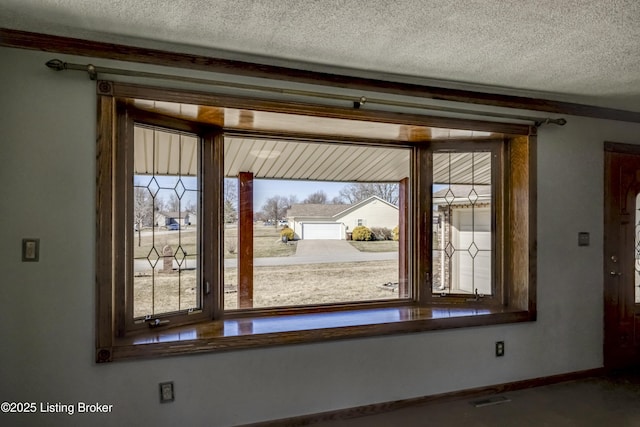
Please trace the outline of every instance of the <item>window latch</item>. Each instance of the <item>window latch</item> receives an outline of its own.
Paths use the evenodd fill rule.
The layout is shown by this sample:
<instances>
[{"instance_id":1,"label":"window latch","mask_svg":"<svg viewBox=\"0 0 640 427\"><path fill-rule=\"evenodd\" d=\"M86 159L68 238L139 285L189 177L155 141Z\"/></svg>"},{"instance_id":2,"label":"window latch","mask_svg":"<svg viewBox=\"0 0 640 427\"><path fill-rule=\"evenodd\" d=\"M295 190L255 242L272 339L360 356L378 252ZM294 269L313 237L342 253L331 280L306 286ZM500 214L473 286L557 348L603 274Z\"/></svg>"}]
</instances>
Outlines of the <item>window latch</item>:
<instances>
[{"instance_id":1,"label":"window latch","mask_svg":"<svg viewBox=\"0 0 640 427\"><path fill-rule=\"evenodd\" d=\"M141 324L142 323L147 323L149 327L150 328L154 328L162 326L167 324L170 323L170 320L162 320L158 318L154 318L150 315L145 315L144 319L136 321L135 323Z\"/></svg>"},{"instance_id":2,"label":"window latch","mask_svg":"<svg viewBox=\"0 0 640 427\"><path fill-rule=\"evenodd\" d=\"M148 323L149 328L156 328L167 324L171 322L168 320L161 320L157 318L155 319L154 319Z\"/></svg>"},{"instance_id":3,"label":"window latch","mask_svg":"<svg viewBox=\"0 0 640 427\"><path fill-rule=\"evenodd\" d=\"M485 295L478 292L478 290L476 287L475 292L475 297L466 299L466 301L473 301L477 302L481 301L482 297L483 299Z\"/></svg>"}]
</instances>

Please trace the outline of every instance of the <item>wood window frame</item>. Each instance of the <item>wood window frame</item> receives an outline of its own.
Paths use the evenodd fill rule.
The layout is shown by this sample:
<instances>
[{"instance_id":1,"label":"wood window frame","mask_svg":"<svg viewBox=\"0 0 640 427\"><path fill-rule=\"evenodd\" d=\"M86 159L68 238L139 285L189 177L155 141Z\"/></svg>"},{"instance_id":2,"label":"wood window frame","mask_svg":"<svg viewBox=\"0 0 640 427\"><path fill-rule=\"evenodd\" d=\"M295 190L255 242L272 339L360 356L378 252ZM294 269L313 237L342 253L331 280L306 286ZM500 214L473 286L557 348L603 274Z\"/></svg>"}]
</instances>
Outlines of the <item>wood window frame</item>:
<instances>
[{"instance_id":1,"label":"wood window frame","mask_svg":"<svg viewBox=\"0 0 640 427\"><path fill-rule=\"evenodd\" d=\"M114 189L112 211L124 215L124 220L114 219L112 246L114 254L115 305L114 310L117 335L124 336L132 332L149 330L147 322L134 321L133 272L133 260L131 238L132 210L133 190L133 171L132 162L134 157L133 136L135 126L140 125L192 134L198 137L200 146L200 159L209 159L212 167L202 168L200 190L209 194L208 200L220 200L221 168L216 167L222 155L221 143L222 131L214 126L204 126L200 124L174 118L160 117L137 110L117 101L115 107L118 126L114 143L118 145L111 148L114 157L113 182ZM203 287L197 291L201 293L199 310L194 312L186 310L155 316L148 320L162 319L176 326L198 322L213 318L217 302L212 291ZM201 259L201 283L218 283L219 268L216 262L222 250L218 244L222 239L201 239L201 251L209 255ZM200 214L201 224L199 232L201 236L215 236L219 231L217 225L221 220L221 209L215 203L203 203Z\"/></svg>"},{"instance_id":2,"label":"wood window frame","mask_svg":"<svg viewBox=\"0 0 640 427\"><path fill-rule=\"evenodd\" d=\"M509 228L509 218L505 214L505 195L504 191L506 176L508 154L506 147L510 145L508 141L485 141L480 144L473 142L444 142L434 142L425 147L427 158L438 152L490 152L492 157L491 183L492 187L491 204L492 262L491 261L493 291L491 295L484 295L474 300L474 295L450 293L444 295L433 292L431 288L425 290L427 304L463 304L469 306L502 306L507 305L506 296L508 287L505 281L506 270L511 259L506 252L507 248L505 237ZM433 260L433 253L430 240L422 253L424 254L421 267L427 270L422 275L426 277L425 281L431 282L434 274L432 270ZM428 221L420 222L418 235L432 235L433 220L429 216ZM420 210L424 212L432 213L431 202L431 190L428 198L423 198ZM421 175L421 179L425 181L422 187L429 188L433 185L431 173ZM433 162L429 158L429 166Z\"/></svg>"},{"instance_id":3,"label":"wood window frame","mask_svg":"<svg viewBox=\"0 0 640 427\"><path fill-rule=\"evenodd\" d=\"M96 362L107 362L116 360L218 351L455 328L530 321L536 319L535 286L535 216L536 208L535 185L535 127L374 111L365 111L296 103L259 100L203 93L152 88L111 82L98 82L98 124L96 278ZM124 127L119 99L147 99L160 101L240 108L324 117L340 118L458 129L471 129L503 133L503 165L499 181L504 183L500 217L504 225L499 258L502 291L497 299L500 303L482 305L462 300L433 298L430 283L431 186L429 173L417 173L412 183L413 190L403 193L402 203L412 207L414 219L406 228L407 240L414 235L401 262L408 270L400 274L413 298L382 303L335 304L297 309L282 308L236 311L231 316L224 313L221 302L223 297L221 256L222 228L221 166L205 177L203 185L211 191L212 204L205 215L210 239L202 239L212 257L204 273L210 280L211 291L201 317L174 323L171 327L129 332L122 322L126 296L122 290L122 270L126 256L118 242L126 234L122 202L118 195L121 189L122 162L118 159L116 146ZM430 171L432 163L428 141L412 142L416 150L413 162L414 170ZM212 142L214 136L198 124L167 118L171 123L205 133ZM211 144L213 150L222 150L223 144Z\"/></svg>"}]
</instances>

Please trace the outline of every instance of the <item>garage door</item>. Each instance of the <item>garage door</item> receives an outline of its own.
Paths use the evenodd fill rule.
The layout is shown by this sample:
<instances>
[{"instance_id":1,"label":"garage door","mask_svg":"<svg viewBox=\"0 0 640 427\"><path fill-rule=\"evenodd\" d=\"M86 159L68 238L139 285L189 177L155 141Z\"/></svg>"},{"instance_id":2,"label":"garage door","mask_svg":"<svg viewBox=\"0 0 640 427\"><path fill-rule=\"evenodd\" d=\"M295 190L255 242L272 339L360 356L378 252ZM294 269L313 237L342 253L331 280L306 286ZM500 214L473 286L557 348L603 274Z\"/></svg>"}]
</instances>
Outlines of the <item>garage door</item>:
<instances>
[{"instance_id":1,"label":"garage door","mask_svg":"<svg viewBox=\"0 0 640 427\"><path fill-rule=\"evenodd\" d=\"M471 209L459 209L453 211L453 223L454 227L453 240L456 251L453 256L453 278L452 289L458 289L464 292L473 293L477 289L480 294L492 295L491 278L491 212L487 209L476 209L474 214Z\"/></svg>"},{"instance_id":2,"label":"garage door","mask_svg":"<svg viewBox=\"0 0 640 427\"><path fill-rule=\"evenodd\" d=\"M304 223L302 226L302 240L317 240L321 239L326 240L331 239L333 240L338 239L342 239L342 228L341 224L335 223Z\"/></svg>"}]
</instances>

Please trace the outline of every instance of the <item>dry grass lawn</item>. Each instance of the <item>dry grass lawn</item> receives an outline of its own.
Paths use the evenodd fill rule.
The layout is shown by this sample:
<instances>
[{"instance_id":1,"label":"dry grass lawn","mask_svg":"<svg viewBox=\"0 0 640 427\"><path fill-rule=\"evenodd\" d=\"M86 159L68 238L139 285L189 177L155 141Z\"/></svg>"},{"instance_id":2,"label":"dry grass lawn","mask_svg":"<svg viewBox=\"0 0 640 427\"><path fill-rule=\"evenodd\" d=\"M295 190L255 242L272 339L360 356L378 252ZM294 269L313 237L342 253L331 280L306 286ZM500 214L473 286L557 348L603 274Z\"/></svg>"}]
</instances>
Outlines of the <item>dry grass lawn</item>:
<instances>
[{"instance_id":1,"label":"dry grass lawn","mask_svg":"<svg viewBox=\"0 0 640 427\"><path fill-rule=\"evenodd\" d=\"M254 258L271 257L284 257L293 255L296 251L296 242L290 242L286 244L281 242L280 231L281 227L265 226L257 223L254 227L254 237L253 241L254 245ZM231 248L235 248L237 240L237 227L234 225L227 225L224 230L225 250L224 257L227 259L236 257L238 255L230 251Z\"/></svg>"},{"instance_id":2,"label":"dry grass lawn","mask_svg":"<svg viewBox=\"0 0 640 427\"><path fill-rule=\"evenodd\" d=\"M350 244L357 249L362 252L397 252L399 247L398 241L386 240L384 241L349 241Z\"/></svg>"},{"instance_id":3,"label":"dry grass lawn","mask_svg":"<svg viewBox=\"0 0 640 427\"><path fill-rule=\"evenodd\" d=\"M288 306L388 299L397 298L397 292L379 287L385 283L398 281L398 265L396 260L363 262L259 267L254 268L254 307ZM151 275L134 277L134 316L139 317L151 313L155 314L193 308L196 303L196 273L192 269L178 273L155 273L155 286L153 286ZM228 268L224 270L225 290L225 309L237 309L237 268Z\"/></svg>"},{"instance_id":4,"label":"dry grass lawn","mask_svg":"<svg viewBox=\"0 0 640 427\"><path fill-rule=\"evenodd\" d=\"M168 231L159 229L153 234L150 229L145 229L142 233L134 232L134 257L138 259L144 259L151 253L150 259L155 260L156 256L152 250L153 246L160 257L162 255L162 251L165 246L170 246L175 254L180 246L187 254L188 261L194 259L197 251L196 232L196 226L191 226L180 230ZM283 244L280 237L280 228L256 224L254 228L254 254L255 258L268 257L282 257L294 255L297 247L295 242ZM237 235L237 227L233 225L226 225L224 233L224 255L227 259L236 257Z\"/></svg>"},{"instance_id":5,"label":"dry grass lawn","mask_svg":"<svg viewBox=\"0 0 640 427\"><path fill-rule=\"evenodd\" d=\"M397 298L397 290L393 291L380 287L384 284L398 282L398 261L381 261L273 266L254 268L254 307L290 306L388 299ZM149 314L157 314L194 308L197 303L196 289L197 281L195 269L169 272L149 271L139 272L134 279L134 316L139 317ZM296 244L282 244L279 238L279 228L256 225L254 229L254 257L285 257L295 254ZM194 254L196 250L196 234L194 228L155 234L155 248L160 253L164 245L171 245L174 253L180 245L189 254ZM225 290L225 309L237 309L237 268L226 268L224 272ZM378 252L397 251L397 242L383 241L379 242L351 242L358 250L366 252ZM142 233L142 245L137 247L137 232L134 248L136 257L145 258L153 246L151 233ZM225 230L225 241L233 242L237 237L237 228L229 225ZM187 255L188 265L192 266L193 255ZM225 250L227 258L237 256Z\"/></svg>"},{"instance_id":6,"label":"dry grass lawn","mask_svg":"<svg viewBox=\"0 0 640 427\"><path fill-rule=\"evenodd\" d=\"M141 317L150 314L157 314L189 309L196 307L197 303L196 286L196 274L195 270L184 270L179 273L178 272L168 273L156 272L152 277L151 272L147 275L134 276L134 317Z\"/></svg>"},{"instance_id":7,"label":"dry grass lawn","mask_svg":"<svg viewBox=\"0 0 640 427\"><path fill-rule=\"evenodd\" d=\"M258 267L254 269L254 307L263 307L286 306L387 299L397 297L397 293L378 287L386 282L398 282L398 264L396 260L380 261L282 266ZM225 309L237 309L237 293L225 293ZM227 268L225 272L225 285L237 283L237 268Z\"/></svg>"}]
</instances>

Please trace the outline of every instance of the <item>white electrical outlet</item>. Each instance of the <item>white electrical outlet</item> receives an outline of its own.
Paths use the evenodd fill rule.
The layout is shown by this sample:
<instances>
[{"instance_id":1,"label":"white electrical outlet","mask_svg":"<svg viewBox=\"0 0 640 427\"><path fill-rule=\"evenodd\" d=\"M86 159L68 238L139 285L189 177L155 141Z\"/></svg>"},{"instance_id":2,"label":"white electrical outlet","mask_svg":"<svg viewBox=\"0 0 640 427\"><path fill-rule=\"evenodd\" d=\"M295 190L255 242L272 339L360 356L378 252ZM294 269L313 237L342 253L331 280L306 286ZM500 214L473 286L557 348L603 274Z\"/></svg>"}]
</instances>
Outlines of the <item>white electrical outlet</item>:
<instances>
[{"instance_id":1,"label":"white electrical outlet","mask_svg":"<svg viewBox=\"0 0 640 427\"><path fill-rule=\"evenodd\" d=\"M165 403L170 402L175 400L174 390L173 386L173 382L165 382L159 384L160 394L160 401L161 403Z\"/></svg>"}]
</instances>

